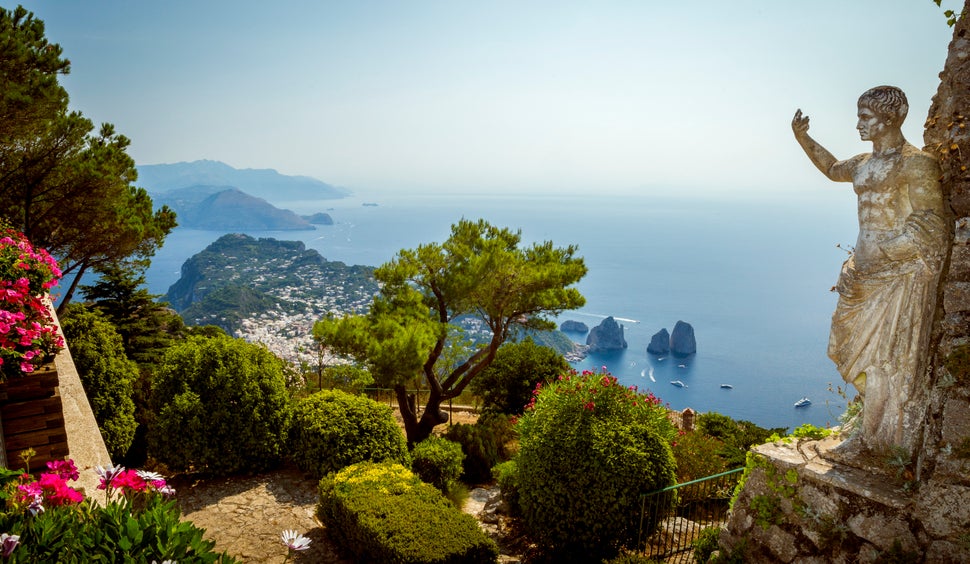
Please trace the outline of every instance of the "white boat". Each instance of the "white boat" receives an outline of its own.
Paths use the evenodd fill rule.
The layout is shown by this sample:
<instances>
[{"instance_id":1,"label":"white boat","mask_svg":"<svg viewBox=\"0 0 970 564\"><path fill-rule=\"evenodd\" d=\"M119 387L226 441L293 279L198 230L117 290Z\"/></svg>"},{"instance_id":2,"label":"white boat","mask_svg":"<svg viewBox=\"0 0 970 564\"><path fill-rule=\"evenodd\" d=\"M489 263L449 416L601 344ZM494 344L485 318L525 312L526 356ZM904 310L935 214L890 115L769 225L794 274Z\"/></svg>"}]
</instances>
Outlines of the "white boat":
<instances>
[{"instance_id":1,"label":"white boat","mask_svg":"<svg viewBox=\"0 0 970 564\"><path fill-rule=\"evenodd\" d=\"M729 384L722 384L721 383L720 388L727 389L733 389L733 385Z\"/></svg>"},{"instance_id":2,"label":"white boat","mask_svg":"<svg viewBox=\"0 0 970 564\"><path fill-rule=\"evenodd\" d=\"M680 368L686 368L686 365L684 364L678 364L677 367Z\"/></svg>"},{"instance_id":3,"label":"white boat","mask_svg":"<svg viewBox=\"0 0 970 564\"><path fill-rule=\"evenodd\" d=\"M674 380L670 382L670 383L675 386L685 388L688 386L681 381L679 380Z\"/></svg>"},{"instance_id":4,"label":"white boat","mask_svg":"<svg viewBox=\"0 0 970 564\"><path fill-rule=\"evenodd\" d=\"M794 407L803 407L807 406L811 404L811 400L807 397L803 397L794 403Z\"/></svg>"}]
</instances>

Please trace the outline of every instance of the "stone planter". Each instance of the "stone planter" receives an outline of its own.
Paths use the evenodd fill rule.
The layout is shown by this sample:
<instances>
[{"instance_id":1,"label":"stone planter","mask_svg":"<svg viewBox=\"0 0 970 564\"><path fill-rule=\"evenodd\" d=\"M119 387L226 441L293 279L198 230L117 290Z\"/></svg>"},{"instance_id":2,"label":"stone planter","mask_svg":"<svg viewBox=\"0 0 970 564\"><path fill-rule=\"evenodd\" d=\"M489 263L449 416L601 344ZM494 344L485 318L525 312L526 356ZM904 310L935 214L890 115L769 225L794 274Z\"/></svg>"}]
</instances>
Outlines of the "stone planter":
<instances>
[{"instance_id":1,"label":"stone planter","mask_svg":"<svg viewBox=\"0 0 970 564\"><path fill-rule=\"evenodd\" d=\"M59 380L58 373L53 363L44 365L29 375L10 378L0 384L0 419L2 423L3 453L7 467L22 468L20 453L31 447L36 453L30 460L31 470L41 469L48 460L60 460L69 454L62 404L58 386Z\"/></svg>"}]
</instances>

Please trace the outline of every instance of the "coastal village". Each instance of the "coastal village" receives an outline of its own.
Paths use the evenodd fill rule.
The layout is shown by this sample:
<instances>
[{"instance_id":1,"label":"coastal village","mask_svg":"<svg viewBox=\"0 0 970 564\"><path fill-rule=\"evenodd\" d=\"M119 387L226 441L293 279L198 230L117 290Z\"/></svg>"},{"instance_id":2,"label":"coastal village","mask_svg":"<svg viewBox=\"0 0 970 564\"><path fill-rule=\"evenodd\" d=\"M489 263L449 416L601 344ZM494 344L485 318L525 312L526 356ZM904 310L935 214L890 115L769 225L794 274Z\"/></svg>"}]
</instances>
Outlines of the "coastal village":
<instances>
[{"instance_id":1,"label":"coastal village","mask_svg":"<svg viewBox=\"0 0 970 564\"><path fill-rule=\"evenodd\" d=\"M328 314L338 315L366 313L379 288L372 275L372 267L347 265L327 260L314 250L307 250L301 242L256 239L245 235L231 234L221 238L187 261L183 269L183 276L172 288L166 298L178 308L186 323L197 325L217 325L235 336L264 345L275 354L297 367L315 367L320 363L329 364L338 360L318 349L312 337L312 325ZM230 289L245 289L252 299L244 301L218 299Z\"/></svg>"}]
</instances>

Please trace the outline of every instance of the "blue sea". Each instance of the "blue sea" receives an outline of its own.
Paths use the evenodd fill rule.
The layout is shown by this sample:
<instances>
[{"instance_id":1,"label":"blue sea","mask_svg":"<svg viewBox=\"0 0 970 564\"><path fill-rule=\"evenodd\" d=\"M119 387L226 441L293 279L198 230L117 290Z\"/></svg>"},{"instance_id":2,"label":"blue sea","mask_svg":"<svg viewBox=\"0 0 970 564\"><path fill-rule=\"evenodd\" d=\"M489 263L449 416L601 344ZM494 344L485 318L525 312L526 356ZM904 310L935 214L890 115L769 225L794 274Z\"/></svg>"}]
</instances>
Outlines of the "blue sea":
<instances>
[{"instance_id":1,"label":"blue sea","mask_svg":"<svg viewBox=\"0 0 970 564\"><path fill-rule=\"evenodd\" d=\"M623 325L628 348L620 353L592 354L574 366L579 369L610 370L623 384L651 390L674 408L718 412L769 427L794 427L803 423L833 425L844 408L844 400L830 389L843 382L826 354L830 320L837 298L831 290L846 254L835 244L854 244L856 228L854 200L850 191L829 193L707 199L647 196L474 195L378 196L279 204L302 214L325 211L336 221L334 226L320 226L314 231L248 233L256 237L301 240L330 260L377 266L389 260L401 249L447 239L452 224L462 218L487 220L493 224L521 231L525 242L552 240L556 245L577 245L590 271L577 287L588 300L582 309L564 314L557 320L576 319L592 327L609 315ZM224 233L178 228L167 238L147 274L150 292L163 295L178 278L181 264ZM687 358L659 357L645 353L651 336L664 327L670 332L679 319L693 325L698 353ZM794 408L793 403L804 396L812 400L810 407ZM685 387L672 386L673 379L683 381ZM570 335L582 342L586 336Z\"/></svg>"}]
</instances>

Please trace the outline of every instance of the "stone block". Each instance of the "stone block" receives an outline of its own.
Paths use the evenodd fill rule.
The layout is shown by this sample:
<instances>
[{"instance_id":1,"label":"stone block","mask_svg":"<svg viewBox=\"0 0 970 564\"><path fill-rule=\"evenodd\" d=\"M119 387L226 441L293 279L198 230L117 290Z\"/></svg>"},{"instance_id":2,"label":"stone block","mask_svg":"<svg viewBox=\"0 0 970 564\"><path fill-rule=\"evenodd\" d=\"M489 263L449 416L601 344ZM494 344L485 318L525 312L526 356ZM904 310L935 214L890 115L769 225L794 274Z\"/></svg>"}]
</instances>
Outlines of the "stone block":
<instances>
[{"instance_id":1,"label":"stone block","mask_svg":"<svg viewBox=\"0 0 970 564\"><path fill-rule=\"evenodd\" d=\"M945 403L943 411L942 432L942 441L953 447L957 447L965 440L970 439L970 404L965 399L959 398L954 398L949 400Z\"/></svg>"},{"instance_id":2,"label":"stone block","mask_svg":"<svg viewBox=\"0 0 970 564\"><path fill-rule=\"evenodd\" d=\"M949 280L945 286L943 299L945 312L950 313L970 311L970 268L968 268L967 281L959 281Z\"/></svg>"},{"instance_id":3,"label":"stone block","mask_svg":"<svg viewBox=\"0 0 970 564\"><path fill-rule=\"evenodd\" d=\"M968 548L964 543L945 541L937 541L931 543L926 551L925 562L938 563L959 563L966 562L968 557Z\"/></svg>"},{"instance_id":4,"label":"stone block","mask_svg":"<svg viewBox=\"0 0 970 564\"><path fill-rule=\"evenodd\" d=\"M891 514L880 513L871 515L863 514L857 514L847 520L847 524L853 533L883 551L887 551L893 548L894 543L898 542L903 550L910 551L916 550L918 546L917 539L910 530L908 523L898 516Z\"/></svg>"},{"instance_id":5,"label":"stone block","mask_svg":"<svg viewBox=\"0 0 970 564\"><path fill-rule=\"evenodd\" d=\"M921 522L928 535L937 539L954 538L970 530L970 487L931 482L922 486L919 494L920 502L917 508L915 517Z\"/></svg>"},{"instance_id":6,"label":"stone block","mask_svg":"<svg viewBox=\"0 0 970 564\"><path fill-rule=\"evenodd\" d=\"M785 531L777 526L773 526L767 532L767 545L772 554L777 557L777 561L787 563L792 562L798 555L798 551L795 545L795 536Z\"/></svg>"},{"instance_id":7,"label":"stone block","mask_svg":"<svg viewBox=\"0 0 970 564\"><path fill-rule=\"evenodd\" d=\"M951 249L951 263L946 279L948 282L953 281L970 281L970 245L960 244L954 244Z\"/></svg>"},{"instance_id":8,"label":"stone block","mask_svg":"<svg viewBox=\"0 0 970 564\"><path fill-rule=\"evenodd\" d=\"M800 491L801 497L806 507L818 515L837 515L840 510L840 503L844 498L830 491L824 491L811 485L806 485Z\"/></svg>"}]
</instances>

